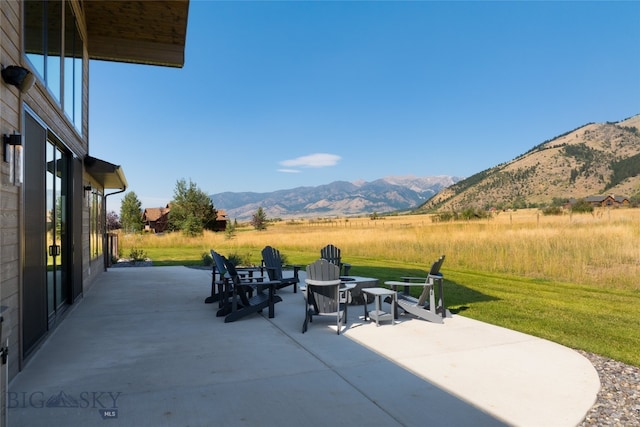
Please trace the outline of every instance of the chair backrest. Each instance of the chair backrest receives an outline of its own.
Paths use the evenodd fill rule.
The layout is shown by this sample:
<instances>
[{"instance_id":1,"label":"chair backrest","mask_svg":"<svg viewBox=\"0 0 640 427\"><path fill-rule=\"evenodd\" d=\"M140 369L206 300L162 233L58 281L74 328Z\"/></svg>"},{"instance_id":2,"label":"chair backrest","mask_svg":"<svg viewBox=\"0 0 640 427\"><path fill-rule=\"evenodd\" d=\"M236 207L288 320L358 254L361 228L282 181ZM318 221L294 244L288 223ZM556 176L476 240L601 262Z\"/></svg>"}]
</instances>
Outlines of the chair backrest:
<instances>
[{"instance_id":1,"label":"chair backrest","mask_svg":"<svg viewBox=\"0 0 640 427\"><path fill-rule=\"evenodd\" d=\"M320 254L321 254L321 258L329 261L341 267L341 250L332 244L329 244L321 249Z\"/></svg>"},{"instance_id":2,"label":"chair backrest","mask_svg":"<svg viewBox=\"0 0 640 427\"><path fill-rule=\"evenodd\" d=\"M439 271L444 261L446 255L442 255L438 260L434 262L429 273L429 275L435 276L439 276L441 275Z\"/></svg>"},{"instance_id":3,"label":"chair backrest","mask_svg":"<svg viewBox=\"0 0 640 427\"><path fill-rule=\"evenodd\" d=\"M229 290L235 292L239 297L241 302L246 305L250 305L247 297L247 292L240 279L240 275L238 275L238 270L236 270L236 266L224 256L212 250L211 254L218 270L221 280L224 280Z\"/></svg>"},{"instance_id":4,"label":"chair backrest","mask_svg":"<svg viewBox=\"0 0 640 427\"><path fill-rule=\"evenodd\" d=\"M319 259L306 267L307 279L306 277L307 293L312 292L316 310L320 313L331 313L339 311L340 301L339 289L341 284L339 266L325 259Z\"/></svg>"},{"instance_id":5,"label":"chair backrest","mask_svg":"<svg viewBox=\"0 0 640 427\"><path fill-rule=\"evenodd\" d=\"M213 250L211 250L211 255L213 259L215 267L217 270L220 277L220 281L224 279L225 275L227 275L227 269L224 260L225 258L221 255Z\"/></svg>"},{"instance_id":6,"label":"chair backrest","mask_svg":"<svg viewBox=\"0 0 640 427\"><path fill-rule=\"evenodd\" d=\"M266 267L269 278L269 280L274 281L283 279L282 266L282 261L280 253L277 249L270 246L265 246L261 252L264 265Z\"/></svg>"},{"instance_id":7,"label":"chair backrest","mask_svg":"<svg viewBox=\"0 0 640 427\"><path fill-rule=\"evenodd\" d=\"M310 264L306 267L307 278L311 280L326 281L333 281L340 280L340 271L338 266L330 261L326 259L317 259L314 263Z\"/></svg>"}]
</instances>

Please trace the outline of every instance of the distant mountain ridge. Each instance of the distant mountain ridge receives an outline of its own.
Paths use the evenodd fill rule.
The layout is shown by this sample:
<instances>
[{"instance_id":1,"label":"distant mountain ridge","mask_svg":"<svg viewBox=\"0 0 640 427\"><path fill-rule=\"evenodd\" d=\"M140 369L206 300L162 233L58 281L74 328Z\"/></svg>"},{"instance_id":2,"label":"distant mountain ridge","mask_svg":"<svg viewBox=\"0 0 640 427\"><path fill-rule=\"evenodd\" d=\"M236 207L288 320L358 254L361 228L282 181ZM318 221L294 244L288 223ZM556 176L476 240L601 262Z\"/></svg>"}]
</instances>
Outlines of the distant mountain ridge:
<instances>
[{"instance_id":1,"label":"distant mountain ridge","mask_svg":"<svg viewBox=\"0 0 640 427\"><path fill-rule=\"evenodd\" d=\"M538 145L517 158L473 175L445 189L421 206L416 212L449 211L460 211L467 208L486 209L493 207L521 207L550 204L556 199L578 199L596 195L623 195L627 197L640 196L640 115L636 115L619 122L589 123Z\"/></svg>"},{"instance_id":2,"label":"distant mountain ridge","mask_svg":"<svg viewBox=\"0 0 640 427\"><path fill-rule=\"evenodd\" d=\"M226 211L228 219L249 220L259 207L263 208L268 218L301 218L351 216L409 210L416 208L445 188L457 182L462 178L447 176L390 176L370 182L362 181L351 182L336 181L329 184L312 187L302 187L265 193L245 192L225 192L210 195L215 207Z\"/></svg>"},{"instance_id":3,"label":"distant mountain ridge","mask_svg":"<svg viewBox=\"0 0 640 427\"><path fill-rule=\"evenodd\" d=\"M244 192L240 193L227 192L210 195L216 209L226 210L229 219L248 220L261 206L269 218L300 218L354 216L376 213L403 212L421 213L439 211L459 211L470 207L480 209L511 207L519 208L534 205L549 205L556 199L577 199L595 195L608 194L640 197L640 114L617 122L589 123L544 142L512 160L480 172L464 179L451 176L390 176L370 182L360 181L354 182L338 181L315 187L302 187L265 193Z\"/></svg>"}]
</instances>

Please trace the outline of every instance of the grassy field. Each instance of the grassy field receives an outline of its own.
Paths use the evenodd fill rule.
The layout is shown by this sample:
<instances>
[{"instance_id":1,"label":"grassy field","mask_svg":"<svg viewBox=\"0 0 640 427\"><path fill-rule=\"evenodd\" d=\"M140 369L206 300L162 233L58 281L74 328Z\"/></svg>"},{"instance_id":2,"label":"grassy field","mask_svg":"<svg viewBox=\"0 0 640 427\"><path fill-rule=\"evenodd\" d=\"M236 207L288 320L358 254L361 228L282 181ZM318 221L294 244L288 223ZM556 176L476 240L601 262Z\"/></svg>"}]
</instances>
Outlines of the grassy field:
<instances>
[{"instance_id":1,"label":"grassy field","mask_svg":"<svg viewBox=\"0 0 640 427\"><path fill-rule=\"evenodd\" d=\"M405 275L423 275L440 254L447 255L443 268L447 306L455 313L545 338L572 347L596 353L640 367L640 218L640 209L603 209L591 214L555 216L542 216L536 209L497 213L493 218L474 221L438 223L432 221L430 216L396 216L375 220L365 218L283 221L271 224L267 230L258 232L249 227L240 227L231 240L223 233L208 233L198 238L186 238L178 233L160 235L120 236L122 252L125 258L132 248L144 250L156 265L175 265L202 264L202 255L214 249L225 255L237 255L247 264L260 264L260 250L266 245L276 246L291 264L307 264L319 258L319 249L330 242L341 248L344 260L352 264L351 274L375 277L381 280L396 280Z\"/></svg>"}]
</instances>

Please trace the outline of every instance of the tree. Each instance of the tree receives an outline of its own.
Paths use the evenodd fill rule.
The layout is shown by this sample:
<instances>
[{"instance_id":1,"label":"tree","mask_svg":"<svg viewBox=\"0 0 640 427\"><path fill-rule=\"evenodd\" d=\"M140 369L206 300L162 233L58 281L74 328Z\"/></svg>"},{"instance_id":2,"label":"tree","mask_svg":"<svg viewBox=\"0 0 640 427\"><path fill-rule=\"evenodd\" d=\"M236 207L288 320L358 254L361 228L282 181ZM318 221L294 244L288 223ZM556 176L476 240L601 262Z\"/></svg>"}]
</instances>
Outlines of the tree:
<instances>
[{"instance_id":1,"label":"tree","mask_svg":"<svg viewBox=\"0 0 640 427\"><path fill-rule=\"evenodd\" d=\"M255 214L252 217L251 221L251 225L257 230L266 230L267 228L267 219L266 214L263 209L262 207L259 207Z\"/></svg>"},{"instance_id":2,"label":"tree","mask_svg":"<svg viewBox=\"0 0 640 427\"><path fill-rule=\"evenodd\" d=\"M233 239L235 236L236 232L236 228L237 222L232 224L229 220L226 224L225 235L226 239Z\"/></svg>"},{"instance_id":3,"label":"tree","mask_svg":"<svg viewBox=\"0 0 640 427\"><path fill-rule=\"evenodd\" d=\"M109 231L114 230L122 228L119 217L115 211L111 211L106 214L107 229Z\"/></svg>"},{"instance_id":4,"label":"tree","mask_svg":"<svg viewBox=\"0 0 640 427\"><path fill-rule=\"evenodd\" d=\"M180 230L189 236L194 236L201 235L204 229L214 229L217 213L212 202L211 198L194 183L190 179L189 184L183 179L177 181L174 191L174 197L170 204L169 227L172 230Z\"/></svg>"},{"instance_id":5,"label":"tree","mask_svg":"<svg viewBox=\"0 0 640 427\"><path fill-rule=\"evenodd\" d=\"M141 231L143 227L141 203L134 192L128 192L124 197L122 201L120 213L120 217L122 228L126 233L132 233Z\"/></svg>"}]
</instances>

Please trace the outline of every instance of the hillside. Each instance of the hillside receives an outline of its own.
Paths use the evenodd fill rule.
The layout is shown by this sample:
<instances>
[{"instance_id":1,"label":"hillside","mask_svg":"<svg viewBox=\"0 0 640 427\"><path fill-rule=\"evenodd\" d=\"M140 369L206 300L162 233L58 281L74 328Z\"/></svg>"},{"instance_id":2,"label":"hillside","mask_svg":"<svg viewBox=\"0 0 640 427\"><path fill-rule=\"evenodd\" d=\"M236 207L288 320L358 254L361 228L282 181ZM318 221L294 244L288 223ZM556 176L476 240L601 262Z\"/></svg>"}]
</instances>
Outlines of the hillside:
<instances>
[{"instance_id":1,"label":"hillside","mask_svg":"<svg viewBox=\"0 0 640 427\"><path fill-rule=\"evenodd\" d=\"M303 187L266 193L244 192L227 192L210 195L215 207L226 211L228 218L242 220L249 219L261 206L269 218L299 218L349 216L368 215L374 213L382 213L411 210L422 204L444 188L457 182L459 178L447 176L421 177L409 176L383 178L370 182L353 182L337 181L329 184L313 187Z\"/></svg>"},{"instance_id":2,"label":"hillside","mask_svg":"<svg viewBox=\"0 0 640 427\"><path fill-rule=\"evenodd\" d=\"M599 124L591 123L544 142L513 160L478 173L445 189L419 207L416 212L426 212L438 210L460 210L471 207L481 209L493 207L519 207L551 204L554 199L582 198L592 195L613 194L631 197L640 195L640 114L619 122Z\"/></svg>"}]
</instances>

